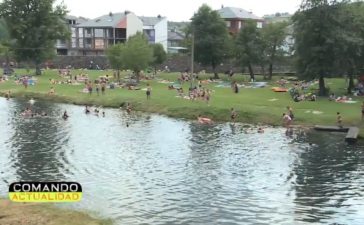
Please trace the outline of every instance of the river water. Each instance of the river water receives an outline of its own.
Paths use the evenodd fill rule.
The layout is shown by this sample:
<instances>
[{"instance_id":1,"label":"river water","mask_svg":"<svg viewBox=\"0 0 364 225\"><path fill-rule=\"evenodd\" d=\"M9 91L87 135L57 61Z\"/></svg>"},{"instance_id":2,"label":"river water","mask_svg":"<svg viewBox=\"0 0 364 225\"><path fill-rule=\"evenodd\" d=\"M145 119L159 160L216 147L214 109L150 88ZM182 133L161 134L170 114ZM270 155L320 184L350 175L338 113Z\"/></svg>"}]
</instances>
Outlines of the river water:
<instances>
[{"instance_id":1,"label":"river water","mask_svg":"<svg viewBox=\"0 0 364 225\"><path fill-rule=\"evenodd\" d=\"M344 143L344 134L307 132L296 132L292 137L287 137L283 129L267 128L264 134L256 134L256 128L249 130L244 126L225 123L203 126L190 121L179 120L157 115L139 114L128 115L118 109L106 109L106 118L83 114L84 108L79 106L38 102L34 104L33 109L47 112L50 117L25 119L13 114L24 109L29 103L19 100L6 100L0 97L0 196L7 197L8 185L13 181L77 181L83 186L84 196L81 202L74 204L66 204L60 206L89 211L94 215L114 219L117 224L227 224L364 224L364 143L360 142L352 147ZM66 122L60 116L65 109L71 116Z\"/></svg>"}]
</instances>

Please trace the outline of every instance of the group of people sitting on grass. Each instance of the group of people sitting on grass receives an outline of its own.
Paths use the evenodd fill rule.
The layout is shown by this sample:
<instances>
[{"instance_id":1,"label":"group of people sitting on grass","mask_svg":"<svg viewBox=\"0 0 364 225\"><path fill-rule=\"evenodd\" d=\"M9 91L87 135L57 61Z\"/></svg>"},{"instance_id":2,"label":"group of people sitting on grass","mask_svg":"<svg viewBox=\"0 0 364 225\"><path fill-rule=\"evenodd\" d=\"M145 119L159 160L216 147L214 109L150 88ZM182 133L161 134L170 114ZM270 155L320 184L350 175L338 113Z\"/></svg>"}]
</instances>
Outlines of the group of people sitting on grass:
<instances>
[{"instance_id":1,"label":"group of people sitting on grass","mask_svg":"<svg viewBox=\"0 0 364 225\"><path fill-rule=\"evenodd\" d=\"M23 75L25 76L15 76L15 82L17 85L21 85L21 84L26 88L30 85L35 85L36 81L37 80L33 77L28 75Z\"/></svg>"},{"instance_id":2,"label":"group of people sitting on grass","mask_svg":"<svg viewBox=\"0 0 364 225\"><path fill-rule=\"evenodd\" d=\"M199 100L206 101L208 104L211 98L212 90L205 88L204 88L201 86L198 87L190 88L189 93L189 99L192 100Z\"/></svg>"},{"instance_id":3,"label":"group of people sitting on grass","mask_svg":"<svg viewBox=\"0 0 364 225\"><path fill-rule=\"evenodd\" d=\"M296 102L305 101L316 101L317 99L317 98L316 94L312 93L308 93L300 92L300 91L297 87L293 87L288 90L290 95L291 95L292 99Z\"/></svg>"}]
</instances>

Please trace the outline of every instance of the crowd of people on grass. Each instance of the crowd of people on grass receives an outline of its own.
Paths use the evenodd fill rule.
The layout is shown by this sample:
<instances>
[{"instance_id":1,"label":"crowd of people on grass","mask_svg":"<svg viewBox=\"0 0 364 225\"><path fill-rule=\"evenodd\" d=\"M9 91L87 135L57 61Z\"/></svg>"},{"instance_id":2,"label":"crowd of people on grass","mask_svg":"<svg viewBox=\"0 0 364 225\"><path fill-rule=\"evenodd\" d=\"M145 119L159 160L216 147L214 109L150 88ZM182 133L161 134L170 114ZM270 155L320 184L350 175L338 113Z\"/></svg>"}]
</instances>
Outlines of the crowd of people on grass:
<instances>
[{"instance_id":1,"label":"crowd of people on grass","mask_svg":"<svg viewBox=\"0 0 364 225\"><path fill-rule=\"evenodd\" d=\"M98 78L92 81L89 77L87 73L81 73L78 75L73 76L69 69L59 70L59 74L63 79L66 78L67 80L58 81L54 79L49 80L51 85L64 84L73 84L79 82L83 82L85 86L83 91L91 95L94 93L104 95L107 88L111 88L111 85L115 85L108 75L98 77ZM213 92L212 90L203 85L206 84L198 79L198 75L194 76L186 72L182 72L177 81L181 85L176 88L172 85L168 86L169 89L176 89L178 96L190 99L191 100L201 100L209 103ZM317 99L316 95L309 89L312 85L317 83L317 81L306 82L297 80L289 90L289 92L295 102L306 101L316 101ZM295 118L292 107L287 106L287 111L282 114L283 126L290 132ZM26 89L30 83L29 80L36 80L31 76L18 76L15 80L17 84L22 84ZM330 93L329 100L339 102L351 101L352 99L346 96L337 97L334 93ZM21 113L21 115L33 117L36 116L47 116L43 113L32 112L29 107ZM200 124L212 124L212 119L198 114L197 119ZM197 79L197 85L192 86L192 82L187 94L184 92L183 83L191 81L191 80ZM91 111L90 107L86 106L85 109L86 114L92 113L98 116L100 112L104 117L106 112L102 112L97 108ZM238 117L238 113L234 108L230 108L230 118L232 123L235 123ZM151 101L152 87L148 82L145 89L146 99ZM355 95L360 95L364 93L364 84L359 82L355 90L357 94ZM337 111L336 118L336 124L342 128L343 120L341 113ZM239 94L239 87L236 81L231 81L231 87L234 93ZM131 85L127 85L118 83L118 87L126 87L130 90L140 90ZM282 78L276 83L284 87L290 82ZM125 108L127 113L130 114L132 110L131 104L129 102ZM361 119L364 120L364 101L361 107ZM47 94L54 95L55 93L55 88L53 85ZM62 117L64 119L70 118L66 110L64 111ZM10 98L11 92L9 91L4 95L8 99ZM257 133L264 133L264 128L260 127Z\"/></svg>"}]
</instances>

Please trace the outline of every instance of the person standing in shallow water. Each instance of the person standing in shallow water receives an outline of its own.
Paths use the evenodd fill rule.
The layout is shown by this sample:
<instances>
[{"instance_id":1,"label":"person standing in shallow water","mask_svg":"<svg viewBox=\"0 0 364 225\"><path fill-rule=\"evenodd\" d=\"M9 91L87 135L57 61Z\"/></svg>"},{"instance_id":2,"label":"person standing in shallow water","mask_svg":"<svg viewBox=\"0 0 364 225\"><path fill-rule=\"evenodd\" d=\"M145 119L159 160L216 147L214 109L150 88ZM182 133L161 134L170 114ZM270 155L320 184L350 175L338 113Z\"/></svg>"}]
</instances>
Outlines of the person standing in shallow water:
<instances>
[{"instance_id":1,"label":"person standing in shallow water","mask_svg":"<svg viewBox=\"0 0 364 225\"><path fill-rule=\"evenodd\" d=\"M151 93L152 87L151 89L150 84L147 84L147 91L146 89L147 100L150 100L151 98Z\"/></svg>"},{"instance_id":2,"label":"person standing in shallow water","mask_svg":"<svg viewBox=\"0 0 364 225\"><path fill-rule=\"evenodd\" d=\"M231 120L234 124L237 116L237 113L234 108L231 108Z\"/></svg>"},{"instance_id":3,"label":"person standing in shallow water","mask_svg":"<svg viewBox=\"0 0 364 225\"><path fill-rule=\"evenodd\" d=\"M289 106L287 106L288 113L287 113L290 117L292 121L294 118L293 109Z\"/></svg>"}]
</instances>

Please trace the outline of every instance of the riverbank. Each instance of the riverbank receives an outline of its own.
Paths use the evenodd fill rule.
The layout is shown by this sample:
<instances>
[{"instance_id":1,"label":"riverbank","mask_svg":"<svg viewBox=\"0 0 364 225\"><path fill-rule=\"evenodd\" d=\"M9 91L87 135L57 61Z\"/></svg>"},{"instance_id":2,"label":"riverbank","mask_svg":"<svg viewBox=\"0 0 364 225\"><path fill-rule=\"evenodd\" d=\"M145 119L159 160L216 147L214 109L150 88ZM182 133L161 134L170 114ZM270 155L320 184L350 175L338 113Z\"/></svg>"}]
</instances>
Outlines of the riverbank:
<instances>
[{"instance_id":1,"label":"riverbank","mask_svg":"<svg viewBox=\"0 0 364 225\"><path fill-rule=\"evenodd\" d=\"M324 98L320 98L315 102L306 101L297 103L293 101L288 93L278 93L271 90L275 83L271 83L267 88L241 88L238 94L233 93L230 88L218 87L217 83L205 83L203 87L213 90L209 104L201 100L193 101L180 98L175 90L168 90L169 83L160 80L175 82L180 74L172 73L164 73L158 75L159 80L141 81L139 90L129 90L121 88L107 89L105 95L97 96L95 92L91 95L82 92L84 85L51 84L50 79L58 81L65 81L66 79L59 76L56 71L51 70L46 72L41 76L37 77L37 84L26 89L21 85L16 85L14 81L10 81L0 84L0 91L3 96L10 89L12 97L43 100L82 105L86 104L117 108L128 102L132 104L133 110L161 114L176 118L195 119L199 114L211 118L215 121L230 121L230 109L234 108L239 114L237 122L278 126L282 124L282 113L287 111L285 107L290 106L294 109L295 117L295 125L313 126L317 124L326 125L334 125L336 121L336 112L341 112L344 125L361 127L361 136L364 137L364 124L361 120L360 107L361 103L364 99L359 97L353 99L357 103L350 104L331 102ZM325 79L331 91L339 95L345 93L345 79ZM74 70L71 74L87 73L90 79L94 80L100 76L113 73L109 71L88 71ZM152 96L150 101L146 99L145 89L149 83L152 88ZM236 75L232 78L242 83L248 79L240 75ZM55 95L47 95L52 86L55 90ZM190 83L186 83L182 86L186 93ZM26 73L19 69L18 74ZM201 78L205 79L210 75L206 75ZM126 72L121 75L126 77ZM228 81L228 77L223 78Z\"/></svg>"},{"instance_id":2,"label":"riverbank","mask_svg":"<svg viewBox=\"0 0 364 225\"><path fill-rule=\"evenodd\" d=\"M0 199L0 224L13 225L80 225L112 225L112 221L108 220L104 220L93 218L85 213L63 209L57 208L51 205L34 203L13 203L8 200Z\"/></svg>"}]
</instances>

